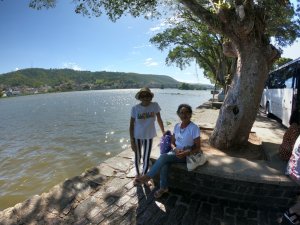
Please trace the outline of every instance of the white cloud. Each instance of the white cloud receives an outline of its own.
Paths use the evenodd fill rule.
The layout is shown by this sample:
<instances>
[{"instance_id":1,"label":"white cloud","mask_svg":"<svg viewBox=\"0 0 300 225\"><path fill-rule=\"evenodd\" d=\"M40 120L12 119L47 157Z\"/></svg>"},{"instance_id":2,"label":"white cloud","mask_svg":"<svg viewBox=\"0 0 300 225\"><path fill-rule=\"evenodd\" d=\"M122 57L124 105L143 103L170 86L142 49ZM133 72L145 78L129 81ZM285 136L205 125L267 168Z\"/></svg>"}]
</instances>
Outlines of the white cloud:
<instances>
[{"instance_id":1,"label":"white cloud","mask_svg":"<svg viewBox=\"0 0 300 225\"><path fill-rule=\"evenodd\" d=\"M15 71L18 71L19 69L20 68L15 68Z\"/></svg>"},{"instance_id":2,"label":"white cloud","mask_svg":"<svg viewBox=\"0 0 300 225\"><path fill-rule=\"evenodd\" d=\"M69 62L67 63L63 63L63 66L61 67L71 69L79 71L83 70L80 66L75 63Z\"/></svg>"},{"instance_id":3,"label":"white cloud","mask_svg":"<svg viewBox=\"0 0 300 225\"><path fill-rule=\"evenodd\" d=\"M164 19L160 21L160 23L155 26L150 28L148 34L158 33L158 32L162 31L168 27L170 26L168 21L165 19Z\"/></svg>"},{"instance_id":4,"label":"white cloud","mask_svg":"<svg viewBox=\"0 0 300 225\"><path fill-rule=\"evenodd\" d=\"M147 58L144 63L144 65L148 66L146 67L158 66L159 64L159 63L155 61L151 58Z\"/></svg>"},{"instance_id":5,"label":"white cloud","mask_svg":"<svg viewBox=\"0 0 300 225\"><path fill-rule=\"evenodd\" d=\"M173 16L172 17L161 20L160 23L155 26L150 28L148 33L151 34L161 32L166 29L178 24L182 22L183 20L183 19L175 15Z\"/></svg>"},{"instance_id":6,"label":"white cloud","mask_svg":"<svg viewBox=\"0 0 300 225\"><path fill-rule=\"evenodd\" d=\"M158 25L159 26L153 27L152 27L149 29L151 33L157 32L161 30L162 28L162 27Z\"/></svg>"},{"instance_id":7,"label":"white cloud","mask_svg":"<svg viewBox=\"0 0 300 225\"><path fill-rule=\"evenodd\" d=\"M151 44L147 44L145 45L135 46L132 48L137 49L149 47L153 47L152 46Z\"/></svg>"}]
</instances>

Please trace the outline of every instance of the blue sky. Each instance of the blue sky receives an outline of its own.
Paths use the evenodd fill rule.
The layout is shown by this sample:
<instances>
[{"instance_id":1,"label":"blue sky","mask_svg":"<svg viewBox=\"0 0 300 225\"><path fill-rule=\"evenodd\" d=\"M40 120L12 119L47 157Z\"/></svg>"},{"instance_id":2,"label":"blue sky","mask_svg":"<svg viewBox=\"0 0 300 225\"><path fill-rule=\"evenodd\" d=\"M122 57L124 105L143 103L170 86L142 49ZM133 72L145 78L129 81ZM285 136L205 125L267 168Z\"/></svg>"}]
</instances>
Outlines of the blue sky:
<instances>
[{"instance_id":1,"label":"blue sky","mask_svg":"<svg viewBox=\"0 0 300 225\"><path fill-rule=\"evenodd\" d=\"M58 1L57 8L46 10L34 10L28 7L29 0L5 0L0 2L0 74L10 72L18 69L31 68L70 68L78 70L131 72L147 74L151 74L168 75L182 82L199 83L210 83L207 79L203 77L202 71L194 64L182 71L174 65L170 66L165 66L165 59L167 55L167 51L162 52L150 43L149 40L154 34L162 30L165 26L162 20L148 21L142 18L133 18L129 16L124 17L115 23L108 20L105 16L98 18L88 18L74 13L74 5L69 1ZM299 41L292 46L285 49L283 56L294 59L300 56L300 44Z\"/></svg>"}]
</instances>

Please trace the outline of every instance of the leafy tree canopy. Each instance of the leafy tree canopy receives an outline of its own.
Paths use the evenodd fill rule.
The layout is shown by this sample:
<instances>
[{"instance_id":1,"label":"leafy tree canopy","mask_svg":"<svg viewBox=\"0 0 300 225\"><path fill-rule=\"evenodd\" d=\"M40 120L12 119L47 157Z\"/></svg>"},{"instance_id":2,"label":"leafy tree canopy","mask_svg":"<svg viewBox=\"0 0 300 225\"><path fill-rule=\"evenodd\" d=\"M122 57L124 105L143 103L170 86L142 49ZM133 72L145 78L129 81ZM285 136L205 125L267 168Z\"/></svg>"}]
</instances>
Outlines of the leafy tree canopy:
<instances>
[{"instance_id":1,"label":"leafy tree canopy","mask_svg":"<svg viewBox=\"0 0 300 225\"><path fill-rule=\"evenodd\" d=\"M232 77L232 66L234 65L235 59L224 56L222 45L224 38L216 33L210 31L209 27L208 27L188 12L184 10L181 14L177 14L177 19L170 22L174 24L172 28L168 28L163 32L156 35L150 40L152 43L157 45L159 49L163 50L169 48L171 48L166 60L166 64L176 63L176 65L182 69L187 65L196 60L197 64L204 69L204 75L213 83L217 82L223 86L225 86L226 81L225 77L230 73Z\"/></svg>"},{"instance_id":2,"label":"leafy tree canopy","mask_svg":"<svg viewBox=\"0 0 300 225\"><path fill-rule=\"evenodd\" d=\"M161 8L168 6L185 6L206 24L213 29L216 33L220 33L230 37L239 34L229 32L234 30L223 27L225 22L234 19L237 26L243 24L243 29L248 29L249 31L253 29L264 30L264 37L267 42L270 37L274 37L275 42L281 46L290 45L300 34L299 18L300 8L300 1L297 0L297 6L286 0L263 0L259 1L249 0L244 1L240 0L179 0L175 1L169 0L72 0L76 5L75 12L87 16L100 16L104 13L113 21L118 20L123 14L129 14L135 17L143 15L147 18L158 17L161 13ZM55 7L57 0L30 0L30 7L38 9ZM252 22L255 17L255 23Z\"/></svg>"},{"instance_id":3,"label":"leafy tree canopy","mask_svg":"<svg viewBox=\"0 0 300 225\"><path fill-rule=\"evenodd\" d=\"M287 63L293 60L294 59L288 58L280 57L282 58L277 59L274 63L272 67L272 70L274 70Z\"/></svg>"}]
</instances>

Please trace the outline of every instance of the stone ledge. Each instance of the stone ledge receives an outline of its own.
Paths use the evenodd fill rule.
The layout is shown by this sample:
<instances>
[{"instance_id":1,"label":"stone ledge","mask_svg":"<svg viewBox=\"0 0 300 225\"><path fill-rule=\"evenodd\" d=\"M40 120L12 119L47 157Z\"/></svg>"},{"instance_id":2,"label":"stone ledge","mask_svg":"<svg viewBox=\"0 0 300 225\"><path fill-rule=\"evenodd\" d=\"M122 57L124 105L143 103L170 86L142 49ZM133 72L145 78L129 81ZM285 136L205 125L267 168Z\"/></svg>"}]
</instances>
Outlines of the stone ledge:
<instances>
[{"instance_id":1,"label":"stone ledge","mask_svg":"<svg viewBox=\"0 0 300 225\"><path fill-rule=\"evenodd\" d=\"M284 174L285 168L285 163L273 157L271 161L257 160L250 161L246 159L227 156L223 156L206 153L208 161L203 165L191 172L187 172L186 164L176 164L172 165L169 178L171 188L179 189L193 192L219 198L243 202L258 206L279 207L287 207L293 203L298 192L299 185ZM151 160L154 162L159 156L159 148L158 146L152 150Z\"/></svg>"},{"instance_id":2,"label":"stone ledge","mask_svg":"<svg viewBox=\"0 0 300 225\"><path fill-rule=\"evenodd\" d=\"M283 174L284 168L281 170L274 168L270 162L261 160L250 161L245 159L226 156L210 155L206 153L208 161L204 166L198 168L193 172L197 173L201 173L207 175L211 175L218 176L241 181L260 183L271 184L275 184L285 186L296 186L296 183L290 179L290 178Z\"/></svg>"},{"instance_id":3,"label":"stone ledge","mask_svg":"<svg viewBox=\"0 0 300 225\"><path fill-rule=\"evenodd\" d=\"M207 175L209 175L242 181L260 183L281 185L282 186L297 186L297 184L287 176L284 174L285 168L285 164L281 161L276 162L260 160L255 160L251 161L241 158L232 157L228 156L222 156L206 153L205 153L208 160L205 165L201 166L192 172ZM159 156L159 151L158 146L152 150L151 158L154 162ZM175 164L174 166L183 171L189 173L186 168L186 164Z\"/></svg>"}]
</instances>

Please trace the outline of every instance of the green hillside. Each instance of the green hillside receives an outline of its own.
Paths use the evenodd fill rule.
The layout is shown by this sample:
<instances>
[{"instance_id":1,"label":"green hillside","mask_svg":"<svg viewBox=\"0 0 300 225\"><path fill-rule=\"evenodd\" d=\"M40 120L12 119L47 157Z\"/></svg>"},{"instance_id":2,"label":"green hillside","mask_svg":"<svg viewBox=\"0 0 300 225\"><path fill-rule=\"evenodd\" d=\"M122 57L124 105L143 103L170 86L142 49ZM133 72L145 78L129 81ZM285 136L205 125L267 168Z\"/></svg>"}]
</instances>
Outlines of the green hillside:
<instances>
[{"instance_id":1,"label":"green hillside","mask_svg":"<svg viewBox=\"0 0 300 225\"><path fill-rule=\"evenodd\" d=\"M41 90L42 87L47 89L47 92L52 91L65 91L78 90L101 89L130 88L139 88L145 86L152 88L176 88L187 87L169 76L161 75L155 75L131 73L115 72L109 72L103 71L99 72L81 71L77 71L69 69L49 69L31 68L29 69L25 69L3 74L0 75L0 89L4 90L9 88L16 89L33 88L38 89L38 92L46 92ZM210 88L210 85L187 85L192 89L206 89Z\"/></svg>"},{"instance_id":2,"label":"green hillside","mask_svg":"<svg viewBox=\"0 0 300 225\"><path fill-rule=\"evenodd\" d=\"M153 87L156 86L165 85L169 87L175 87L180 83L172 78L167 76L159 75L147 75L132 73L108 72L103 71L101 72L79 71L68 69L46 69L32 68L30 69L25 69L21 70L0 75L0 82L2 85L13 86L20 86L24 85L26 86L37 87L45 85L53 86L57 86L69 82L77 84L81 84L86 83L102 85L108 85L121 83L126 86L135 86L148 85Z\"/></svg>"}]
</instances>

